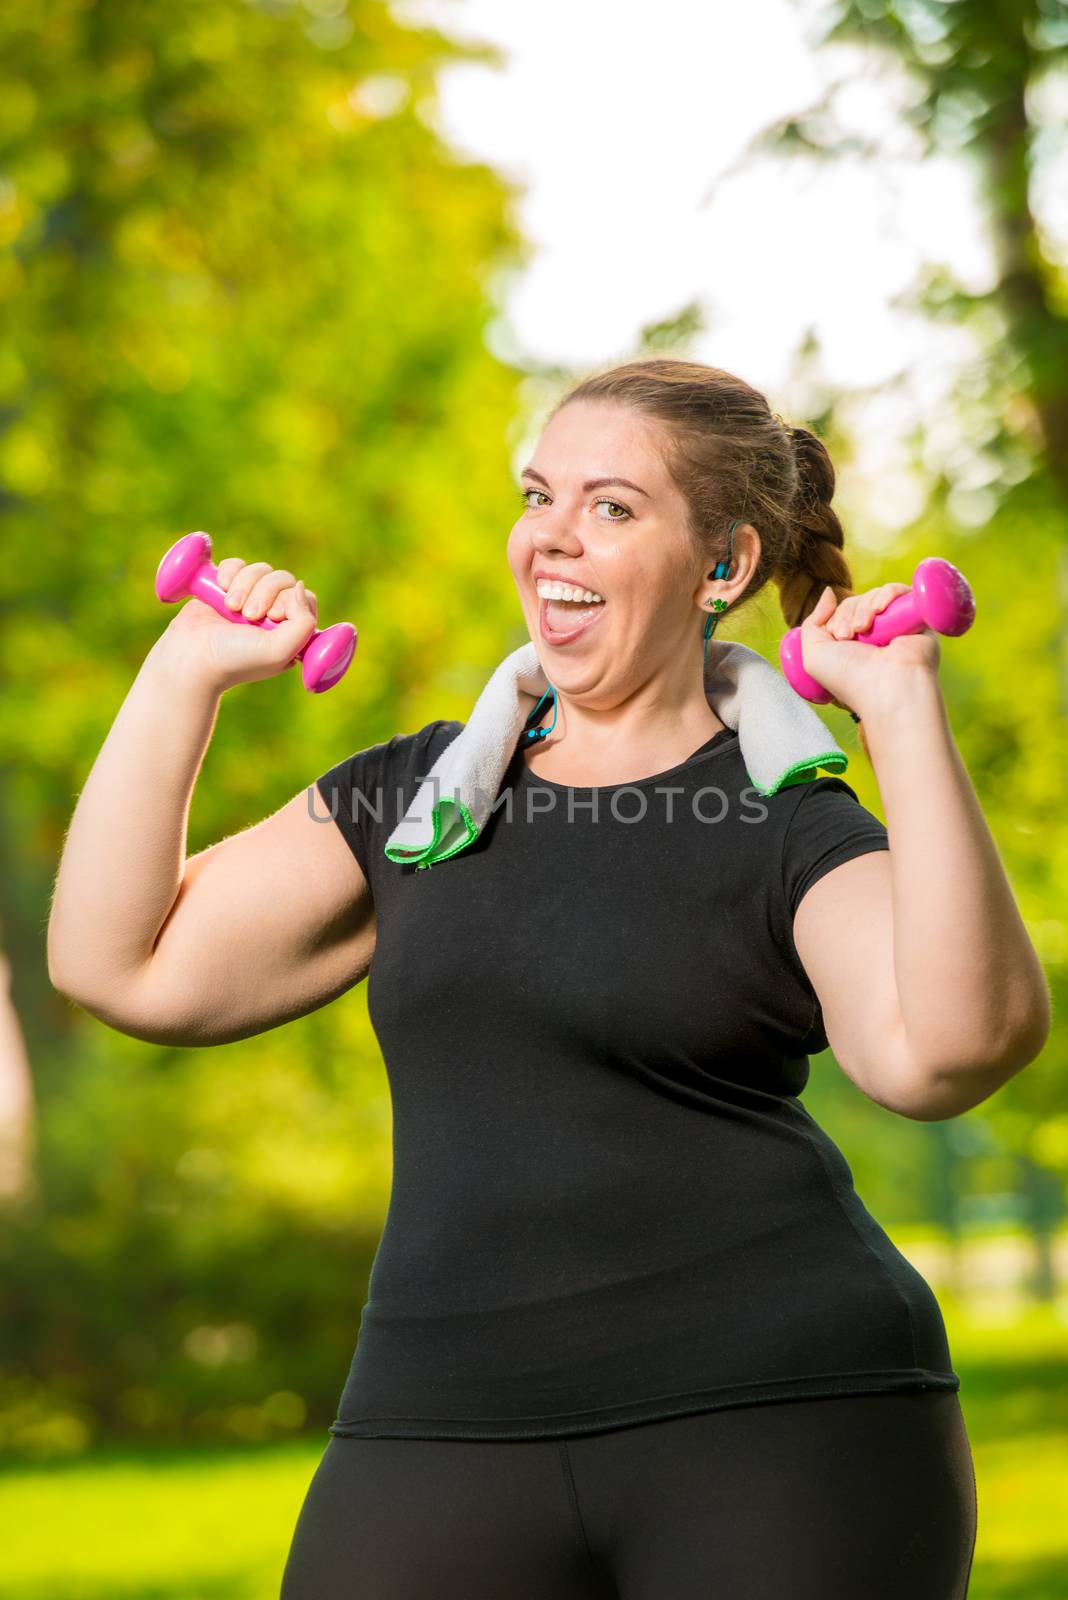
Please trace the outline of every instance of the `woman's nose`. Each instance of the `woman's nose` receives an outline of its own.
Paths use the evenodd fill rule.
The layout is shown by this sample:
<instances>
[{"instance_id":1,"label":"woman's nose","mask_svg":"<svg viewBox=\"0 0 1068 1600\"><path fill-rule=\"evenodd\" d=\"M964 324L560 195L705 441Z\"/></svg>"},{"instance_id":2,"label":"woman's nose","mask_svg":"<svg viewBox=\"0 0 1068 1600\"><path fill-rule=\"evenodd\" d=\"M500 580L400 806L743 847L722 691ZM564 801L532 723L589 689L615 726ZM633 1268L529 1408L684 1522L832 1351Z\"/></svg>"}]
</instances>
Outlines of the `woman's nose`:
<instances>
[{"instance_id":1,"label":"woman's nose","mask_svg":"<svg viewBox=\"0 0 1068 1600\"><path fill-rule=\"evenodd\" d=\"M581 541L571 524L567 512L562 512L555 519L542 517L531 535L533 545L539 552L548 553L554 550L565 550L572 555L581 550Z\"/></svg>"}]
</instances>

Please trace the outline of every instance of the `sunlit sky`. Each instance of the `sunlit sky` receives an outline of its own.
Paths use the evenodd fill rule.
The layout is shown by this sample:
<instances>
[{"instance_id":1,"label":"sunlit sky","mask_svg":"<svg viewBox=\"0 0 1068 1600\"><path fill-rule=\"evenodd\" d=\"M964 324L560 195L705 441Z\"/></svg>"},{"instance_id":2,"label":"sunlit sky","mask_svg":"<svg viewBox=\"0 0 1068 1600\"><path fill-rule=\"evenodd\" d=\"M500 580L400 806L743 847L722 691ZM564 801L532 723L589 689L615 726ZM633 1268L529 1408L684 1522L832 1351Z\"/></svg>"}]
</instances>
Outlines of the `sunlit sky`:
<instances>
[{"instance_id":1,"label":"sunlit sky","mask_svg":"<svg viewBox=\"0 0 1068 1600\"><path fill-rule=\"evenodd\" d=\"M892 305L926 263L943 263L973 291L990 287L994 265L972 169L956 158L928 158L900 113L911 87L900 69L852 46L813 47L811 0L747 0L746 5L660 0L653 6L625 7L612 0L398 0L400 18L432 23L452 36L490 41L505 54L501 65L457 65L441 71L437 127L462 156L487 161L520 188L515 216L533 248L529 263L506 288L493 346L503 354L585 368L632 355L639 329L699 300L707 327L689 346L694 357L735 371L764 392L789 421L805 422L805 403L818 404L820 385L858 392L853 412L862 441L859 478L872 486L865 514L888 529L918 509L917 488L900 466L897 439L906 426L946 427L942 398L970 347L961 334ZM745 156L747 144L771 122L808 107L836 82L836 120L879 146L880 156L817 164L803 157ZM814 330L822 349L814 375L797 374L797 350L807 330Z\"/></svg>"}]
</instances>

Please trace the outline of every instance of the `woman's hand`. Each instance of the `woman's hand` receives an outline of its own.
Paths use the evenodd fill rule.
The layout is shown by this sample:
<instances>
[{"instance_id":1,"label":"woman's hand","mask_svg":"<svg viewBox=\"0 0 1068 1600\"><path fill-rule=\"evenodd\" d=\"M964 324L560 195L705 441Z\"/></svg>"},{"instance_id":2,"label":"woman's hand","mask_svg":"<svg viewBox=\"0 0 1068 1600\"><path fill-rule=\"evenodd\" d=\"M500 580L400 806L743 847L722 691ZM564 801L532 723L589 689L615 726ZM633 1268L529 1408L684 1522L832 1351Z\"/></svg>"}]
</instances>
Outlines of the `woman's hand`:
<instances>
[{"instance_id":1,"label":"woman's hand","mask_svg":"<svg viewBox=\"0 0 1068 1600\"><path fill-rule=\"evenodd\" d=\"M936 676L940 658L940 637L927 626L919 633L900 635L884 646L856 643L854 635L864 632L897 595L911 592L911 585L890 582L835 602L833 591L827 587L810 615L801 623L801 650L805 670L831 693L833 703L864 716L882 702L891 701L902 672L912 677L918 672Z\"/></svg>"},{"instance_id":2,"label":"woman's hand","mask_svg":"<svg viewBox=\"0 0 1068 1600\"><path fill-rule=\"evenodd\" d=\"M279 626L267 629L230 622L201 600L191 597L175 614L165 632L166 648L182 655L192 670L205 677L218 692L237 684L267 678L284 671L317 628L317 598L290 571L272 568L265 562L246 563L241 557L230 557L218 562L217 580L231 609L254 622L267 617Z\"/></svg>"}]
</instances>

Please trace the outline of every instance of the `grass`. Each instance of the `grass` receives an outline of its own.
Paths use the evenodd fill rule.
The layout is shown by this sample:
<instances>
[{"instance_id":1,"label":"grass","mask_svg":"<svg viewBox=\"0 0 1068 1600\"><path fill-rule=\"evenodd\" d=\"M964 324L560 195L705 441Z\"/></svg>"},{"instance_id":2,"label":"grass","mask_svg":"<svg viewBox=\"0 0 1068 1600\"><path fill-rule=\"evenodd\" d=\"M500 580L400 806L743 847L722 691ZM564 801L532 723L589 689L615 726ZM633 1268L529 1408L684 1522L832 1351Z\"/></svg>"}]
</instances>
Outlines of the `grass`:
<instances>
[{"instance_id":1,"label":"grass","mask_svg":"<svg viewBox=\"0 0 1068 1600\"><path fill-rule=\"evenodd\" d=\"M278 1600L281 1575L301 1502L328 1438L325 1433L280 1445L162 1450L96 1449L76 1461L34 1466L10 1461L0 1466L0 1525L3 1529L3 1600ZM1068 1600L1068 1324L1050 1307L1030 1308L1011 1319L981 1318L941 1293L940 1298L962 1387L961 1400L975 1461L979 1502L979 1532L969 1600Z\"/></svg>"},{"instance_id":2,"label":"grass","mask_svg":"<svg viewBox=\"0 0 1068 1600\"><path fill-rule=\"evenodd\" d=\"M947 1325L955 1367L961 1377L961 1403L973 1451L978 1493L979 1527L969 1600L1068 1600L1068 1323L1063 1299L1058 1308L1031 1307L1009 1319L971 1315L942 1290L939 1299Z\"/></svg>"},{"instance_id":3,"label":"grass","mask_svg":"<svg viewBox=\"0 0 1068 1600\"><path fill-rule=\"evenodd\" d=\"M325 1435L282 1445L140 1451L101 1448L76 1461L29 1467L8 1464L0 1475L0 1524L4 1529L4 1600L277 1600L283 1565L304 1493L327 1440Z\"/></svg>"}]
</instances>

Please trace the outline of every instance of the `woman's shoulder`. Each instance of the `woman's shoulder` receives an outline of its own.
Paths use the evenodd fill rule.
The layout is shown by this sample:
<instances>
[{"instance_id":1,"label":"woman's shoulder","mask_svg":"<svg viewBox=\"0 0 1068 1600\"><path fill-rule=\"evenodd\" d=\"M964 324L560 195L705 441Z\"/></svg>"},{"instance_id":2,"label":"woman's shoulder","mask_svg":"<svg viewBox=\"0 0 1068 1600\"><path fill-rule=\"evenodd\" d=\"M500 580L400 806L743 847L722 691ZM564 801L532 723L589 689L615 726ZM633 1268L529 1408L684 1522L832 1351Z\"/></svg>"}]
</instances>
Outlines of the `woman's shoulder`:
<instances>
[{"instance_id":1,"label":"woman's shoulder","mask_svg":"<svg viewBox=\"0 0 1068 1600\"><path fill-rule=\"evenodd\" d=\"M807 777L800 781L779 790L778 794L783 797L787 808L792 813L797 806L807 803L811 805L815 796L817 803L822 803L825 795L844 795L857 804L861 803L858 795L854 788L840 775L822 774Z\"/></svg>"},{"instance_id":2,"label":"woman's shoulder","mask_svg":"<svg viewBox=\"0 0 1068 1600\"><path fill-rule=\"evenodd\" d=\"M319 780L320 787L327 781L345 780L350 785L357 782L409 786L428 774L435 761L464 727L463 723L446 719L435 719L412 732L397 733L362 746L337 760Z\"/></svg>"},{"instance_id":3,"label":"woman's shoulder","mask_svg":"<svg viewBox=\"0 0 1068 1600\"><path fill-rule=\"evenodd\" d=\"M785 816L781 858L783 881L791 908L795 910L808 887L827 871L857 855L891 848L886 824L861 801L853 787L839 776L827 775L808 780L783 792L791 797Z\"/></svg>"},{"instance_id":4,"label":"woman's shoulder","mask_svg":"<svg viewBox=\"0 0 1068 1600\"><path fill-rule=\"evenodd\" d=\"M390 754L391 759L402 763L413 758L429 756L436 760L443 750L455 739L465 726L462 722L446 719L434 719L413 732L393 734L381 747Z\"/></svg>"},{"instance_id":5,"label":"woman's shoulder","mask_svg":"<svg viewBox=\"0 0 1068 1600\"><path fill-rule=\"evenodd\" d=\"M763 803L771 807L780 825L787 848L814 835L835 834L852 831L859 825L885 831L885 825L863 802L854 787L840 776L825 774L811 777L782 788L773 796L763 798Z\"/></svg>"}]
</instances>

